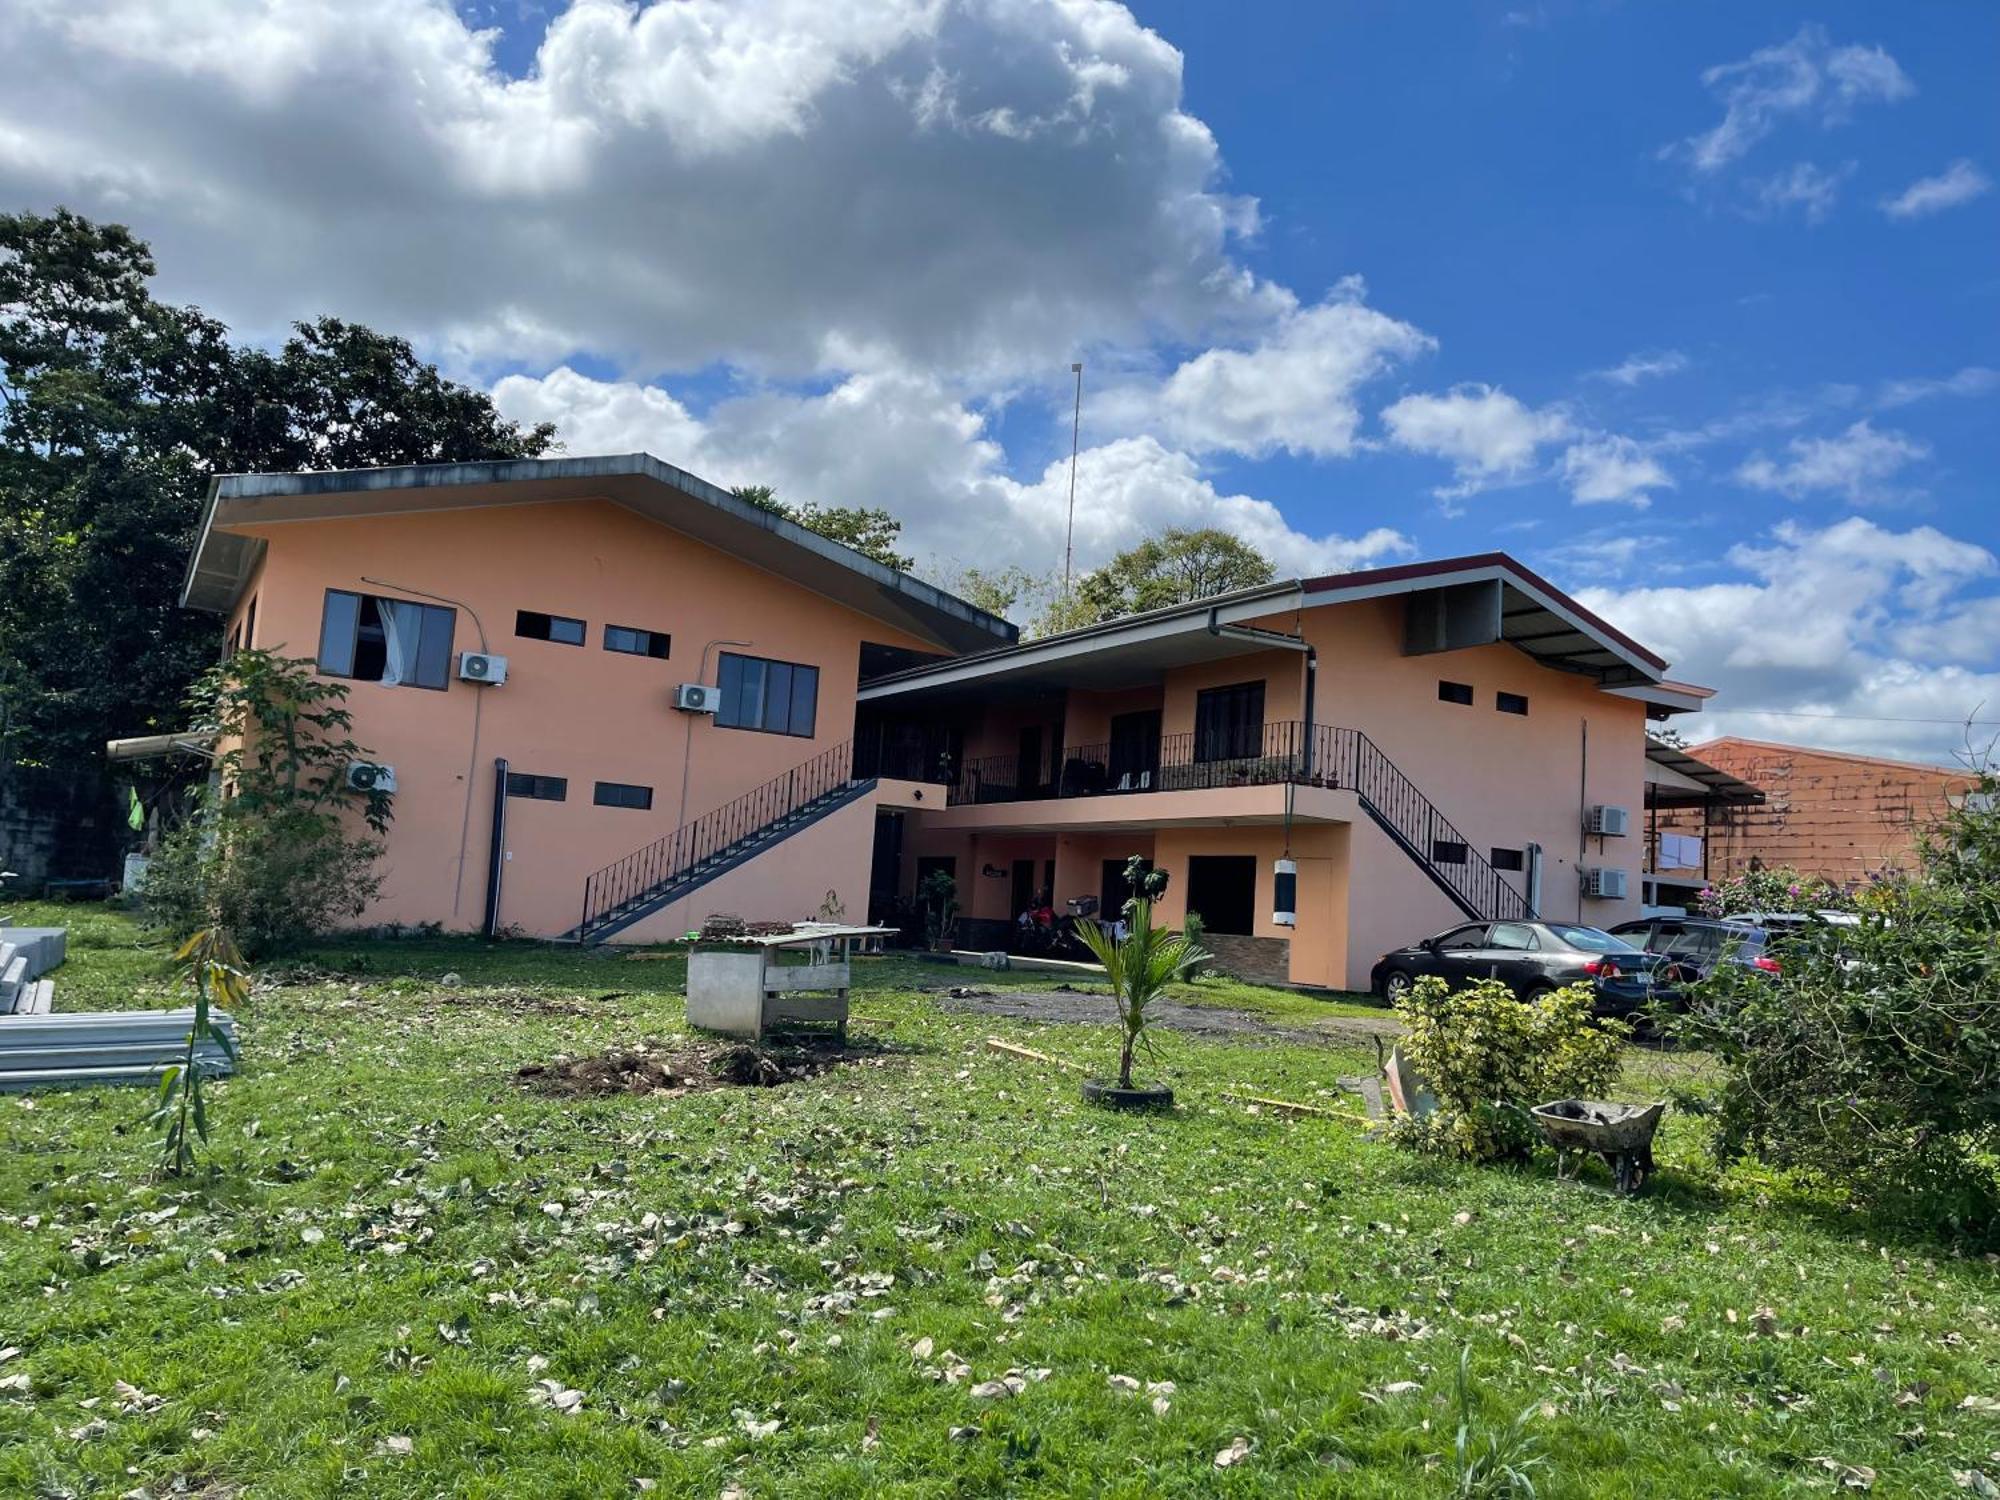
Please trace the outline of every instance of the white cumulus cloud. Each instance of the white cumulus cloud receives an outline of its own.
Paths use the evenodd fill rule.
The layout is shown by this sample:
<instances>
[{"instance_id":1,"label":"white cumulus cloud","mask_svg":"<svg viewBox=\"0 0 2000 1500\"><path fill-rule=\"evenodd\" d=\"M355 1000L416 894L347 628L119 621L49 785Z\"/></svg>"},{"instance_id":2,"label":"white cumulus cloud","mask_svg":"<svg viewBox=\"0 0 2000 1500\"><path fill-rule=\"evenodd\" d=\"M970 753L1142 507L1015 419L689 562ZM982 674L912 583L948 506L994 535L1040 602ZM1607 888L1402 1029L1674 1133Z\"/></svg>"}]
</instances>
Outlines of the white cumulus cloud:
<instances>
[{"instance_id":1,"label":"white cumulus cloud","mask_svg":"<svg viewBox=\"0 0 2000 1500\"><path fill-rule=\"evenodd\" d=\"M1731 550L1721 579L1687 586L1581 590L1581 602L1672 659L1674 676L1716 687L1719 697L1689 726L1698 734L1732 733L1943 761L1964 744L1963 722L1970 717L2000 718L2000 659L1990 627L2000 600L1991 590L2000 566L1992 551L1925 526L1897 532L1853 516L1823 528L1781 524L1767 539Z\"/></svg>"},{"instance_id":2,"label":"white cumulus cloud","mask_svg":"<svg viewBox=\"0 0 2000 1500\"><path fill-rule=\"evenodd\" d=\"M1910 464L1929 456L1929 445L1895 430L1878 430L1865 418L1833 437L1791 440L1786 448L1791 457L1783 462L1759 453L1739 467L1735 477L1746 486L1799 499L1820 491L1838 494L1852 501L1893 497L1891 482Z\"/></svg>"},{"instance_id":3,"label":"white cumulus cloud","mask_svg":"<svg viewBox=\"0 0 2000 1500\"><path fill-rule=\"evenodd\" d=\"M1573 499L1579 503L1621 502L1641 507L1650 503L1650 491L1673 487L1673 480L1659 461L1628 437L1614 435L1595 438L1570 446L1563 455L1562 472Z\"/></svg>"},{"instance_id":4,"label":"white cumulus cloud","mask_svg":"<svg viewBox=\"0 0 2000 1500\"><path fill-rule=\"evenodd\" d=\"M201 0L13 0L0 53L0 200L133 221L155 244L167 294L197 301L245 331L272 331L297 315L330 308L475 357L552 363L584 350L648 374L727 361L772 371L849 370L885 359L1004 373L1062 366L1081 346L1165 336L1199 344L1261 333L1293 300L1245 271L1232 248L1256 223L1255 205L1222 191L1216 140L1181 104L1181 55L1110 0L891 0L852 6L805 0L577 0L554 16L525 77L496 67L493 34L472 29L442 0Z\"/></svg>"},{"instance_id":5,"label":"white cumulus cloud","mask_svg":"<svg viewBox=\"0 0 2000 1500\"><path fill-rule=\"evenodd\" d=\"M1383 410L1382 419L1393 441L1404 448L1449 460L1454 466L1456 482L1437 491L1441 497L1452 498L1525 476L1531 470L1543 445L1566 437L1571 429L1567 416L1556 408L1533 409L1495 386L1468 383L1441 394L1422 393L1405 396Z\"/></svg>"},{"instance_id":6,"label":"white cumulus cloud","mask_svg":"<svg viewBox=\"0 0 2000 1500\"><path fill-rule=\"evenodd\" d=\"M1436 348L1435 340L1414 327L1365 305L1359 280L1349 280L1327 302L1286 315L1266 338L1248 349L1211 348L1178 366L1157 393L1129 391L1117 400L1120 406L1150 407L1167 437L1196 451L1225 450L1260 458L1279 450L1321 458L1347 455L1355 449L1361 417L1355 398L1359 388L1395 364Z\"/></svg>"},{"instance_id":7,"label":"white cumulus cloud","mask_svg":"<svg viewBox=\"0 0 2000 1500\"><path fill-rule=\"evenodd\" d=\"M1029 481L1011 476L981 417L935 378L907 373L860 373L817 395L769 389L723 400L699 420L664 392L632 382L597 380L564 367L544 377L508 376L494 385L495 404L516 421L552 421L573 451L647 451L723 485L769 484L788 501L883 506L904 521L903 548L929 565L991 568L1014 564L1042 574L1060 566L1069 498L1069 462L1063 455ZM1356 535L1301 532L1269 501L1218 490L1193 457L1144 434L1092 445L1078 456L1075 540L1077 565L1084 569L1168 526L1216 526L1236 534L1270 557L1282 573L1312 574L1347 570L1415 552L1410 539L1390 527L1371 527Z\"/></svg>"}]
</instances>

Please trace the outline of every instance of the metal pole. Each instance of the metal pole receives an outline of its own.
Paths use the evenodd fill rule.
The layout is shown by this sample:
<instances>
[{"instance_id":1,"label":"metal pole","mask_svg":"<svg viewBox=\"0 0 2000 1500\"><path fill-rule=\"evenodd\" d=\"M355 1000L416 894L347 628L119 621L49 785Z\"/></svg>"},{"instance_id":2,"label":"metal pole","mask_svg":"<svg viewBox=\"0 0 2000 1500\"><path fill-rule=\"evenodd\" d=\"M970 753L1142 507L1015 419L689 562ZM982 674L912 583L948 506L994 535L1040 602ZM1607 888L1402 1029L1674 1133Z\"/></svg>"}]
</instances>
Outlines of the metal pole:
<instances>
[{"instance_id":1,"label":"metal pole","mask_svg":"<svg viewBox=\"0 0 2000 1500\"><path fill-rule=\"evenodd\" d=\"M1075 402L1073 412L1072 464L1070 478L1063 581L1063 597L1066 604L1070 596L1073 553L1073 532L1077 461L1080 433L1080 406L1083 365L1080 361L1071 365L1075 380Z\"/></svg>"}]
</instances>

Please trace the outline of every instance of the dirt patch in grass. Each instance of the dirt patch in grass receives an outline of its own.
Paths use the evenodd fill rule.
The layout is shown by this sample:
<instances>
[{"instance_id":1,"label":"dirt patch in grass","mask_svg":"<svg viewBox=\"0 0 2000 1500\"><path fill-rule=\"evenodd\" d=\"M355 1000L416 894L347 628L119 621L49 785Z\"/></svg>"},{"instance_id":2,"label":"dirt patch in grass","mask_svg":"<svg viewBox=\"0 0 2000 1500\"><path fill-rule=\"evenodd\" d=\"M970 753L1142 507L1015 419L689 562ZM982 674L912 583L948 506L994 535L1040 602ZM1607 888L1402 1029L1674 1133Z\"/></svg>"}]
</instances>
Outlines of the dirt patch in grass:
<instances>
[{"instance_id":1,"label":"dirt patch in grass","mask_svg":"<svg viewBox=\"0 0 2000 1500\"><path fill-rule=\"evenodd\" d=\"M1147 1008L1151 1023L1191 1035L1234 1038L1257 1037L1310 1044L1351 1046L1375 1037L1391 1039L1401 1036L1401 1024L1394 1018L1332 1017L1305 1025L1283 1025L1251 1012L1158 999ZM1114 1024L1114 1013L1110 996L1060 988L1046 991L1015 989L993 991L972 987L954 987L935 994L936 1002L943 1008L1008 1019L1051 1024Z\"/></svg>"},{"instance_id":2,"label":"dirt patch in grass","mask_svg":"<svg viewBox=\"0 0 2000 1500\"><path fill-rule=\"evenodd\" d=\"M594 1056L523 1065L514 1077L531 1091L564 1097L676 1094L732 1087L772 1088L814 1077L838 1067L883 1061L883 1048L870 1046L689 1040L615 1048Z\"/></svg>"}]
</instances>

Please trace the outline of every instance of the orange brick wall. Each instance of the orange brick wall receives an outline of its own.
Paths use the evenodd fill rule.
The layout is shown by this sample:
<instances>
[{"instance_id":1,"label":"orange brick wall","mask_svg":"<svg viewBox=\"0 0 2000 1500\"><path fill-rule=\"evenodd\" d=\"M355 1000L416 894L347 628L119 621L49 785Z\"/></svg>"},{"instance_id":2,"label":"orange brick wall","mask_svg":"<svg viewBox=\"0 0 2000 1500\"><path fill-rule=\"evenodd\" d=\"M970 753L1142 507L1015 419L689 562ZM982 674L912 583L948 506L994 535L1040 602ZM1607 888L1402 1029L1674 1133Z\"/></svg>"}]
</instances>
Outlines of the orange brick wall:
<instances>
[{"instance_id":1,"label":"orange brick wall","mask_svg":"<svg viewBox=\"0 0 2000 1500\"><path fill-rule=\"evenodd\" d=\"M1922 829L1946 810L1950 796L1972 787L1974 779L1964 773L1888 760L1727 737L1692 747L1690 754L1764 791L1764 805L1716 810L1707 829L1710 879L1724 879L1747 869L1754 857L1765 867L1789 866L1842 883L1860 882L1879 870L1912 868ZM1661 811L1658 826L1661 832L1704 833L1698 810Z\"/></svg>"}]
</instances>

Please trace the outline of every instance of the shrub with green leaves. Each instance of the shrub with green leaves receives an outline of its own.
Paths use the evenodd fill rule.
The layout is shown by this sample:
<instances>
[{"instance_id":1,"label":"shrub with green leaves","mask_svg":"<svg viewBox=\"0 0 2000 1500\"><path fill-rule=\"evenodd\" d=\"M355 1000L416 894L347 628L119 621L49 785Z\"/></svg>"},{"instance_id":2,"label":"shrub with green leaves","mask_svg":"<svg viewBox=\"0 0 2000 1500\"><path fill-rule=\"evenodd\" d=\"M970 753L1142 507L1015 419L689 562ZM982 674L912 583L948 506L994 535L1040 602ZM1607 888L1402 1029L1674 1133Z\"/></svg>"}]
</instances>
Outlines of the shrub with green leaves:
<instances>
[{"instance_id":1,"label":"shrub with green leaves","mask_svg":"<svg viewBox=\"0 0 2000 1500\"><path fill-rule=\"evenodd\" d=\"M283 951L358 918L381 887L376 861L391 813L389 796L378 789L362 792L347 786L346 767L370 754L350 738L345 686L316 678L311 659L286 659L262 650L241 650L205 673L188 696L193 731L217 741L216 774L188 824L164 838L151 861L141 890L151 922L179 940L210 926L227 929L253 958Z\"/></svg>"},{"instance_id":2,"label":"shrub with green leaves","mask_svg":"<svg viewBox=\"0 0 2000 1500\"><path fill-rule=\"evenodd\" d=\"M1621 1022L1592 1019L1593 991L1586 983L1567 986L1530 1003L1519 1000L1503 982L1487 978L1455 992L1437 975L1420 978L1397 1008L1407 1027L1402 1052L1438 1098L1438 1109L1427 1117L1399 1116L1390 1128L1393 1139L1414 1149L1476 1161L1526 1157L1537 1137L1528 1109L1561 1097L1601 1097L1617 1077L1628 1028Z\"/></svg>"},{"instance_id":3,"label":"shrub with green leaves","mask_svg":"<svg viewBox=\"0 0 2000 1500\"><path fill-rule=\"evenodd\" d=\"M1808 1174L1864 1200L1901 1199L1927 1221L1944 1220L1981 1241L2000 1242L2000 779L1989 768L1974 792L1927 833L1916 874L1873 884L1858 925L1810 927L1787 944L1776 976L1724 964L1695 992L1677 1038L1712 1054L1724 1068L1713 1148L1723 1162L1745 1157Z\"/></svg>"}]
</instances>

